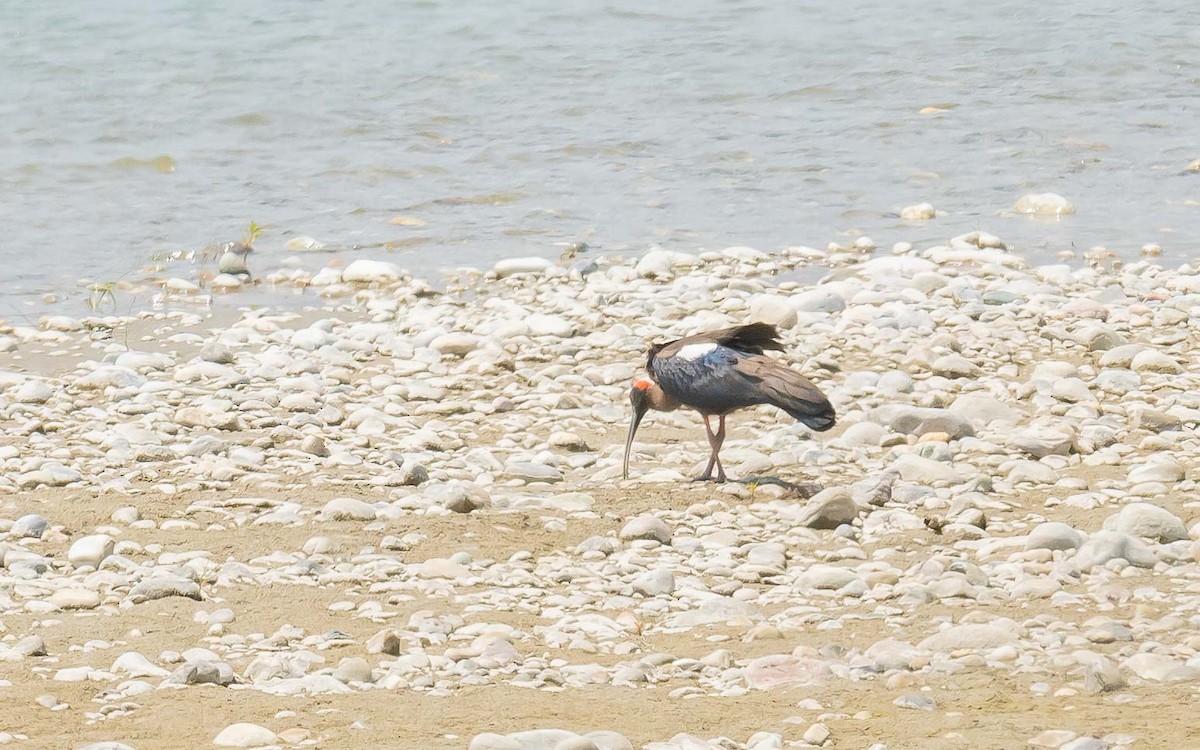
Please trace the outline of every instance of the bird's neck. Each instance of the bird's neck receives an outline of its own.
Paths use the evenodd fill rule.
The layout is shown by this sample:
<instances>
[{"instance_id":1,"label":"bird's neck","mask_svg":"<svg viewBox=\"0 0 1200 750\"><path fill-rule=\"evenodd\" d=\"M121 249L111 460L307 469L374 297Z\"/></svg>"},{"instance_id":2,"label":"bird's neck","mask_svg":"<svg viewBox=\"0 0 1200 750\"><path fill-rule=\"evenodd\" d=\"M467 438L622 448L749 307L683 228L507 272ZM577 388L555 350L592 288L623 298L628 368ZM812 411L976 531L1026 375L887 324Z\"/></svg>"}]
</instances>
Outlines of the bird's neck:
<instances>
[{"instance_id":1,"label":"bird's neck","mask_svg":"<svg viewBox=\"0 0 1200 750\"><path fill-rule=\"evenodd\" d=\"M672 411L678 409L681 405L681 403L667 394L657 383L646 390L646 394L650 409L658 411Z\"/></svg>"}]
</instances>

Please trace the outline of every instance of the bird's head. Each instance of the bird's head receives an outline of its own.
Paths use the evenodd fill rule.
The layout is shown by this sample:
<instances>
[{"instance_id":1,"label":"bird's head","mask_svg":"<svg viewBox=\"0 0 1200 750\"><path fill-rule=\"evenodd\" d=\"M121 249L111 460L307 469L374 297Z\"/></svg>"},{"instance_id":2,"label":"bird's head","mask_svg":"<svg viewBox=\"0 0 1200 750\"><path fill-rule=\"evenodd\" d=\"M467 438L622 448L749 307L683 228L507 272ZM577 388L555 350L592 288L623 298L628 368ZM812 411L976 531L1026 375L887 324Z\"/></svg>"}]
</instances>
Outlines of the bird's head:
<instances>
[{"instance_id":1,"label":"bird's head","mask_svg":"<svg viewBox=\"0 0 1200 750\"><path fill-rule=\"evenodd\" d=\"M640 377L633 382L630 391L630 400L632 408L632 416L626 443L623 464L623 478L628 479L629 473L629 460L635 434L642 419L651 406L652 402L651 391L657 387L653 381L645 377Z\"/></svg>"}]
</instances>

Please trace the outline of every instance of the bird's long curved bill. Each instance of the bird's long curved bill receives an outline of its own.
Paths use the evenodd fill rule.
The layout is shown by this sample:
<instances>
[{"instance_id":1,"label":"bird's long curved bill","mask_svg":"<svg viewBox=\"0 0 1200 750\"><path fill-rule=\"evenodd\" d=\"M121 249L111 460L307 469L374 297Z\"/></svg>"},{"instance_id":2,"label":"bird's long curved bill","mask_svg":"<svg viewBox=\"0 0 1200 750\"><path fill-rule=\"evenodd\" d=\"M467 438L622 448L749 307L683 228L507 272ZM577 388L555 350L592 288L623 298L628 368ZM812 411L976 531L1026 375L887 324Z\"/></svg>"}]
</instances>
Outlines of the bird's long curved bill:
<instances>
[{"instance_id":1,"label":"bird's long curved bill","mask_svg":"<svg viewBox=\"0 0 1200 750\"><path fill-rule=\"evenodd\" d=\"M640 409L635 407L633 412L625 447L623 465L623 479L629 479L629 464L632 447L635 434L642 419L646 412L646 409Z\"/></svg>"}]
</instances>

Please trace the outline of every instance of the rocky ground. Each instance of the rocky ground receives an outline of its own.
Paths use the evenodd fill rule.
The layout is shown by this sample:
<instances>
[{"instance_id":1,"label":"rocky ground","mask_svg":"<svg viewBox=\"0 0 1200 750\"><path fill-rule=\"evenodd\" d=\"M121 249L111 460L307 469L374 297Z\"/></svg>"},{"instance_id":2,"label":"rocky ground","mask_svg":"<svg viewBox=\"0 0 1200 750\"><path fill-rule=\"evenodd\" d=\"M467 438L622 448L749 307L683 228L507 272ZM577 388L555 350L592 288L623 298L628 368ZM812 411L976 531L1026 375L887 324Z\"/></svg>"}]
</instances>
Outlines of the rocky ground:
<instances>
[{"instance_id":1,"label":"rocky ground","mask_svg":"<svg viewBox=\"0 0 1200 750\"><path fill-rule=\"evenodd\" d=\"M438 290L385 263L360 261L314 274L285 267L266 280L318 292L322 309L43 318L39 325L0 327L0 743L29 748L348 747L498 750L864 748L1153 748L1190 746L1200 677L1200 550L1195 473L1200 376L1194 351L1200 280L1192 269L1105 260L1031 267L994 236L975 232L935 247L876 250L873 243L765 254L744 247L694 255L655 250L634 262L507 260L488 273L464 271ZM629 387L649 342L753 320L780 324L788 360L830 394L840 426L818 436L767 407L734 416L723 460L732 477L769 476L825 488L809 499L776 484L693 485L708 448L694 413L650 414L638 437L631 481L619 477ZM184 283L164 283L164 294L195 292Z\"/></svg>"}]
</instances>

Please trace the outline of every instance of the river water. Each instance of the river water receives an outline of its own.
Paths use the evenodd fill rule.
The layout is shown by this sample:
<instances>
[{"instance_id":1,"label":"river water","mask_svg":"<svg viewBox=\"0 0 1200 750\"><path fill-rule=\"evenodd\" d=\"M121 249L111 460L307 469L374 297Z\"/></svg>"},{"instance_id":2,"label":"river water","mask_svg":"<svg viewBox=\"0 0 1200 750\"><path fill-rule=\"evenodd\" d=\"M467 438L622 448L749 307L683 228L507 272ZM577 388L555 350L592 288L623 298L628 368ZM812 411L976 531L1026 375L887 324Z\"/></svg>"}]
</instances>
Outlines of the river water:
<instances>
[{"instance_id":1,"label":"river water","mask_svg":"<svg viewBox=\"0 0 1200 750\"><path fill-rule=\"evenodd\" d=\"M864 231L884 246L901 239L926 244L977 228L996 232L1034 260L1051 261L1060 250L1101 244L1132 258L1143 243L1160 243L1173 263L1200 255L1200 176L1185 169L1200 153L1200 27L1191 1L1168 0L1145 7L1119 0L1058 3L858 0L774 3L734 0L664 3L510 0L506 3L212 0L0 3L0 314L41 305L40 294L57 291L72 314L81 314L78 278L128 279L156 255L236 238L250 220L266 226L256 264L277 266L290 239L309 235L350 257L383 257L422 273L453 265L487 266L505 256L559 254L557 243L585 241L599 254L634 254L653 244L684 251L744 244L767 250L793 244L824 245ZM1055 221L1006 214L1022 193L1058 192L1077 205L1078 214ZM946 214L922 225L902 222L898 209L926 200Z\"/></svg>"}]
</instances>

